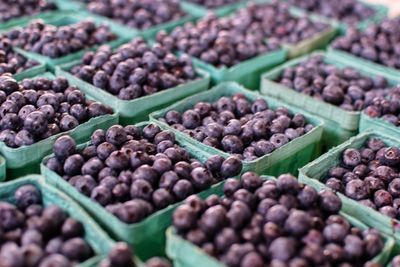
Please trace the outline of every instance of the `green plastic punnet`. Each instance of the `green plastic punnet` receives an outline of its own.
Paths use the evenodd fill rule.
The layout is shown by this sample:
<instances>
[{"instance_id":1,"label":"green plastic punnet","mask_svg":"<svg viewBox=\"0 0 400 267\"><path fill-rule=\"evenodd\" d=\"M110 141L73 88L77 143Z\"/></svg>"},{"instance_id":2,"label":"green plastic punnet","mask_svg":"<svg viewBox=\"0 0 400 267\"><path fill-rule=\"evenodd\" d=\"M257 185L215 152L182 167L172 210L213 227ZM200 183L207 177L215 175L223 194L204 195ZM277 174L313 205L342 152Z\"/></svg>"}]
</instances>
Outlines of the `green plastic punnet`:
<instances>
[{"instance_id":1,"label":"green plastic punnet","mask_svg":"<svg viewBox=\"0 0 400 267\"><path fill-rule=\"evenodd\" d=\"M226 81L235 81L251 89L258 89L260 81L259 78L262 73L275 66L284 62L286 58L291 58L296 57L320 48L325 48L329 43L337 34L337 24L333 22L328 22L330 27L323 31L314 35L313 37L302 41L296 44L283 44L281 49L276 51L272 51L247 60L229 68L225 66L219 67L214 66L195 57L193 61L196 66L204 69L210 73L213 85ZM244 8L247 4L246 0L232 5L222 12L216 13L220 16L230 16L239 9ZM305 15L306 13L296 8L289 8L292 15L297 17ZM271 2L268 0L255 0L255 4L267 4ZM311 20L316 21L320 21L320 19L315 16L310 16Z\"/></svg>"},{"instance_id":2,"label":"green plastic punnet","mask_svg":"<svg viewBox=\"0 0 400 267\"><path fill-rule=\"evenodd\" d=\"M360 132L364 132L370 130L381 132L393 137L399 137L400 139L400 128L391 123L388 122L381 118L373 118L362 112L361 115L359 128Z\"/></svg>"},{"instance_id":3,"label":"green plastic punnet","mask_svg":"<svg viewBox=\"0 0 400 267\"><path fill-rule=\"evenodd\" d=\"M322 49L326 47L330 42L338 33L339 26L337 22L331 21L327 21L322 19L318 16L313 14L309 14L303 10L296 7L291 6L289 10L292 16L297 17L303 17L305 16L314 22L322 22L327 24L330 26L325 30L316 34L308 39L303 40L296 44L283 44L283 48L288 51L287 56L289 58L293 58L301 56L317 49ZM232 10L231 14L241 8L245 7L248 3L245 1L237 4L236 9ZM271 0L254 0L253 2L257 4L266 4L271 3Z\"/></svg>"},{"instance_id":4,"label":"green plastic punnet","mask_svg":"<svg viewBox=\"0 0 400 267\"><path fill-rule=\"evenodd\" d=\"M57 134L33 144L32 145L13 148L6 146L4 142L0 142L0 153L6 160L6 164L9 178L15 178L19 176L31 173L39 173L39 165L43 157L51 153L53 144L58 137L66 134L70 135L79 143L88 141L92 133L97 129L105 129L118 122L118 114L113 114L111 115L105 115L93 118L88 121L69 131ZM45 77L51 79L56 77L50 73L44 73L42 74L31 78L40 77Z\"/></svg>"},{"instance_id":5,"label":"green plastic punnet","mask_svg":"<svg viewBox=\"0 0 400 267\"><path fill-rule=\"evenodd\" d=\"M184 239L177 234L175 228L172 226L166 230L167 242L166 253L174 262L174 267L195 267L199 266L216 267L225 267L227 266L215 258L210 256L200 248L192 243ZM372 262L382 264L386 264L389 258L395 243L394 239L386 235L383 235L385 242L382 252L372 259ZM339 214L343 216L349 221L351 225L355 226L363 230L369 228L360 221L342 212ZM273 177L263 176L261 177L266 180L270 179L274 179ZM223 196L222 192L219 196Z\"/></svg>"},{"instance_id":6,"label":"green plastic punnet","mask_svg":"<svg viewBox=\"0 0 400 267\"><path fill-rule=\"evenodd\" d=\"M131 100L122 100L106 91L95 86L72 75L69 71L72 67L80 63L82 61L76 61L56 68L56 74L67 78L70 83L79 87L81 90L94 99L106 105L111 107L121 115L120 119L121 123L126 123L138 122L148 120L148 114L158 109L162 108L188 96L207 90L209 88L210 78L208 73L199 69L196 70L199 77L196 79L169 89L164 90L151 95L145 96Z\"/></svg>"},{"instance_id":7,"label":"green plastic punnet","mask_svg":"<svg viewBox=\"0 0 400 267\"><path fill-rule=\"evenodd\" d=\"M271 68L284 62L285 61L287 52L283 49L279 49L281 50L272 51L247 60L229 68L225 66L216 67L197 58L192 58L193 64L197 67L203 69L209 73L211 77L212 84L217 84L221 82L230 81L234 81L244 85L248 88L257 89L259 86L260 75L264 72Z\"/></svg>"},{"instance_id":8,"label":"green plastic punnet","mask_svg":"<svg viewBox=\"0 0 400 267\"><path fill-rule=\"evenodd\" d=\"M52 156L48 156L43 161L41 165L41 171L47 182L64 192L76 201L90 213L102 227L108 231L112 236L119 240L123 240L134 246L135 252L141 259L147 259L153 256L162 255L165 253L165 231L171 224L171 217L173 212L180 203L173 204L164 209L158 211L148 217L139 223L130 224L126 224L110 213L106 209L96 202L82 194L76 189L56 173L46 167L45 162ZM208 154L192 146L177 136L176 139L178 144L187 150L192 158L195 158L204 163L211 155ZM219 182L208 189L197 194L202 198L205 198L212 194L216 194L222 192L223 186L223 182ZM150 123L148 121L135 125L141 128ZM89 143L79 145L79 149L86 147Z\"/></svg>"},{"instance_id":9,"label":"green plastic punnet","mask_svg":"<svg viewBox=\"0 0 400 267\"><path fill-rule=\"evenodd\" d=\"M397 69L385 66L368 60L361 57L358 57L347 52L340 50L335 49L330 46L327 51L342 62L347 63L351 63L356 64L359 66L361 66L366 69L370 69L379 73L385 74L394 78L396 78L400 77L400 69Z\"/></svg>"},{"instance_id":10,"label":"green plastic punnet","mask_svg":"<svg viewBox=\"0 0 400 267\"><path fill-rule=\"evenodd\" d=\"M322 180L326 179L325 175L330 168L338 165L343 151L348 148L361 148L369 138L378 138L384 141L388 145L400 146L400 142L398 140L388 136L383 133L373 132L364 132L352 138L346 142L334 148L314 161L308 164L299 170L299 180L304 183L312 186L320 191L327 188ZM388 217L373 209L361 204L354 200L338 192L338 196L342 199L343 206L341 211L361 221L369 226L377 229L400 240L400 221Z\"/></svg>"},{"instance_id":11,"label":"green plastic punnet","mask_svg":"<svg viewBox=\"0 0 400 267\"><path fill-rule=\"evenodd\" d=\"M100 258L104 257L115 243L96 223L84 210L65 194L53 187L45 183L42 176L36 175L28 175L30 176L23 177L14 181L0 184L0 189L1 201L6 201L10 203L15 203L14 193L20 186L27 185L33 185L41 191L42 199L44 206L57 205L69 214L69 216L79 221L83 224L85 231L85 239L91 246L97 255L90 259L76 266L81 267L97 266L93 264L98 262Z\"/></svg>"},{"instance_id":12,"label":"green plastic punnet","mask_svg":"<svg viewBox=\"0 0 400 267\"><path fill-rule=\"evenodd\" d=\"M281 75L286 68L295 66L309 59L310 57L318 55L323 57L325 63L333 65L339 68L350 67L355 69L363 75L370 77L382 76L388 79L390 85L394 86L400 83L400 77L393 77L384 73L375 71L361 66L354 62L343 61L330 52L326 53L322 52L315 52L315 53L298 58L281 65L262 75L260 91L263 95L267 95L277 98L290 105L296 106L323 119L325 123L324 127L324 142L329 147L339 144L345 141L358 133L359 124L361 112L351 111L347 111L341 108L319 100L305 94L298 92L293 89L281 84L276 81Z\"/></svg>"},{"instance_id":13,"label":"green plastic punnet","mask_svg":"<svg viewBox=\"0 0 400 267\"><path fill-rule=\"evenodd\" d=\"M51 70L54 72L55 66L63 64L82 58L85 52L97 49L100 45L96 45L89 48L84 49L58 58L52 58L36 53L24 50L20 48L14 47L14 50L28 58L44 64ZM60 26L73 24L88 18L84 13L80 13L68 14L69 12L66 14L59 15L49 18L43 18L43 21L48 24L51 24L56 26ZM124 39L121 31L117 28L112 25L105 22L105 24L110 27L110 29L113 33L117 35L117 39L101 45L107 44L114 48L128 41ZM98 25L102 24L103 22L95 17L89 17ZM27 22L17 26L19 27L23 27L29 24L29 20Z\"/></svg>"},{"instance_id":14,"label":"green plastic punnet","mask_svg":"<svg viewBox=\"0 0 400 267\"><path fill-rule=\"evenodd\" d=\"M299 167L303 166L317 155L319 150L319 145L323 129L323 122L314 116L308 114L297 108L286 105L275 99L263 96L245 89L245 88L238 84L233 82L227 82L219 85L206 92L201 93L185 99L173 105L161 110L150 114L150 119L165 129L173 131L176 135L209 154L214 155L220 155L226 158L230 154L206 145L198 141L160 121L158 119L163 117L169 110L176 110L179 112L183 112L193 107L196 103L203 101L212 102L216 101L223 96L231 96L237 93L244 94L249 100L253 101L261 97L266 99L271 109L275 109L278 107L286 107L292 113L300 113L306 116L307 122L315 126L311 131L300 137L293 140L287 144L277 149L271 153L252 161L243 161L243 167L244 171L254 171L261 174L267 171L269 175L277 175L285 172L289 172L296 174Z\"/></svg>"}]
</instances>

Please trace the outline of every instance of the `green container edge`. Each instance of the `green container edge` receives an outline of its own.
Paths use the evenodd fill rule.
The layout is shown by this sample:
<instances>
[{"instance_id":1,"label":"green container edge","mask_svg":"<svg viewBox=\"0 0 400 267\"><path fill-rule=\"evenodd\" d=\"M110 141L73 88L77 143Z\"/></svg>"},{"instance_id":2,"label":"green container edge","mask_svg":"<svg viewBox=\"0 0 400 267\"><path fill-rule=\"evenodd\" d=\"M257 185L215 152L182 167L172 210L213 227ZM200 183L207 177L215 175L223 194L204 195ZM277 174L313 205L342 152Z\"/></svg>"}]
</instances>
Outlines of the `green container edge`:
<instances>
[{"instance_id":1,"label":"green container edge","mask_svg":"<svg viewBox=\"0 0 400 267\"><path fill-rule=\"evenodd\" d=\"M175 267L194 267L198 266L217 267L227 267L215 258L210 256L203 251L197 246L184 239L177 235L174 227L170 226L166 231L167 241L167 247L166 249L168 257L172 259ZM395 242L394 239L386 235L382 235L385 239L385 244L382 252L372 259L373 262L382 264L386 264L391 253ZM348 219L351 224L359 228L364 229L369 228L360 221L348 215L341 212L341 215ZM261 177L266 180L275 178L271 177L265 177ZM224 194L220 194L221 197Z\"/></svg>"},{"instance_id":2,"label":"green container edge","mask_svg":"<svg viewBox=\"0 0 400 267\"><path fill-rule=\"evenodd\" d=\"M318 118L295 107L290 107L275 99L268 97L262 96L246 89L242 86L233 82L225 82L214 87L207 91L187 98L168 107L150 114L150 120L163 128L173 131L176 135L207 153L214 155L220 155L226 158L230 155L220 150L208 146L201 143L181 132L158 120L158 118L163 117L166 112L173 109L180 111L193 107L195 103L202 101L214 101L220 97L237 93L242 93L249 99L253 101L259 97L266 99L270 107L274 109L281 106L288 108L291 113L300 113L304 115L308 121L314 125L314 129L302 136L277 149L271 153L255 160L247 162L243 160L243 170L248 171L254 171L260 174L277 175L286 172L297 173L297 168L303 166L318 153L319 143L322 135L323 127L323 122ZM296 161L301 158L300 162Z\"/></svg>"},{"instance_id":3,"label":"green container edge","mask_svg":"<svg viewBox=\"0 0 400 267\"><path fill-rule=\"evenodd\" d=\"M93 118L88 121L69 131L57 134L33 144L29 146L24 146L17 148L12 148L8 147L2 142L0 142L0 150L1 154L6 160L6 166L10 169L24 169L24 173L31 171L26 167L36 163L38 166L42 158L50 153L52 149L52 145L58 137L68 134L78 139L79 142L87 141L94 130L100 128L105 128L113 124L118 122L118 114L114 113L115 114L101 116ZM44 77L54 79L54 75L50 73L43 73L31 78Z\"/></svg>"},{"instance_id":4,"label":"green container edge","mask_svg":"<svg viewBox=\"0 0 400 267\"><path fill-rule=\"evenodd\" d=\"M29 184L33 185L38 188L41 192L44 206L47 206L51 204L54 204L58 206L68 213L71 217L75 218L83 224L85 231L85 238L93 248L97 255L86 261L76 266L79 267L86 267L97 266L94 262L98 262L99 258L104 257L115 243L81 207L69 197L65 194L44 182L43 177L39 175L28 175L17 180L0 184L1 199L13 203L14 198L13 195L16 189L21 186Z\"/></svg>"},{"instance_id":5,"label":"green container edge","mask_svg":"<svg viewBox=\"0 0 400 267\"><path fill-rule=\"evenodd\" d=\"M383 140L386 144L400 146L400 142L397 140L383 133L375 131L369 131L361 133L342 144L332 149L328 152L299 170L299 178L300 182L310 185L319 191L327 188L325 184L319 180L325 178L324 176L329 168L337 165L342 152L347 148L352 147L361 147L368 138L375 137ZM338 195L342 200L343 204L342 211L347 214L361 221L369 226L377 229L388 235L393 236L398 243L400 240L400 223L398 220L392 219L384 215L373 209L363 205L354 200L349 198L342 193L338 193Z\"/></svg>"},{"instance_id":6,"label":"green container edge","mask_svg":"<svg viewBox=\"0 0 400 267\"><path fill-rule=\"evenodd\" d=\"M127 224L122 222L118 218L106 211L106 209L99 204L84 196L71 185L56 173L46 167L45 162L53 155L49 155L42 160L41 167L41 172L48 183L64 192L77 202L103 226L112 236L119 240L124 240L135 247L135 253L142 259L147 259L153 256L164 255L165 237L164 233L166 229L171 223L171 215L175 208L180 205L182 201L176 203L154 213L141 222L132 224ZM188 150L192 158L195 158L203 162L211 155L201 151L181 139L177 135L176 139L178 144ZM222 191L224 180L197 194L203 199L211 195ZM151 122L142 122L135 125L139 127L143 127ZM85 148L89 143L80 144L78 148Z\"/></svg>"}]
</instances>

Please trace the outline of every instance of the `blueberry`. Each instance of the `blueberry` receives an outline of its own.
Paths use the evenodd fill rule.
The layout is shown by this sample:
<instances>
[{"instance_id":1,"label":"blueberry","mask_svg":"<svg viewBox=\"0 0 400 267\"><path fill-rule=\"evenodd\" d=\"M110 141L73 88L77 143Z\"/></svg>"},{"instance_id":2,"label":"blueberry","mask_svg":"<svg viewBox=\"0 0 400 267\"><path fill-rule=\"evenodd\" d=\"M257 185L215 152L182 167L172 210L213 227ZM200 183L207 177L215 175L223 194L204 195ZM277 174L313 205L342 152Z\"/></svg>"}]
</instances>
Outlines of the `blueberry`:
<instances>
[{"instance_id":1,"label":"blueberry","mask_svg":"<svg viewBox=\"0 0 400 267\"><path fill-rule=\"evenodd\" d=\"M116 147L112 144L107 142L104 142L97 146L97 150L96 148L98 158L101 160L106 160L110 155L112 153L115 151L116 151Z\"/></svg>"},{"instance_id":2,"label":"blueberry","mask_svg":"<svg viewBox=\"0 0 400 267\"><path fill-rule=\"evenodd\" d=\"M34 111L30 113L29 113L26 118L24 122L24 128L35 135L40 135L44 133L47 129L48 121L47 123L46 116L40 111Z\"/></svg>"},{"instance_id":3,"label":"blueberry","mask_svg":"<svg viewBox=\"0 0 400 267\"><path fill-rule=\"evenodd\" d=\"M336 214L341 209L342 205L340 198L334 193L330 191L326 190L325 191L321 191L319 194L320 198L320 203L321 209L325 212L329 214Z\"/></svg>"},{"instance_id":4,"label":"blueberry","mask_svg":"<svg viewBox=\"0 0 400 267\"><path fill-rule=\"evenodd\" d=\"M64 135L66 136L59 137L55 142L53 145L53 151L56 157L61 160L65 160L68 156L70 156L75 153L76 148L76 144L74 140L70 136Z\"/></svg>"},{"instance_id":5,"label":"blueberry","mask_svg":"<svg viewBox=\"0 0 400 267\"><path fill-rule=\"evenodd\" d=\"M76 187L78 191L87 196L90 196L93 190L97 185L96 181L91 177L87 175L83 175L85 176L80 176L80 177L76 182L75 187Z\"/></svg>"},{"instance_id":6,"label":"blueberry","mask_svg":"<svg viewBox=\"0 0 400 267\"><path fill-rule=\"evenodd\" d=\"M70 115L66 114L62 116L60 122L60 129L63 131L68 131L73 129L77 127L79 124L78 120L74 117Z\"/></svg>"},{"instance_id":7,"label":"blueberry","mask_svg":"<svg viewBox=\"0 0 400 267\"><path fill-rule=\"evenodd\" d=\"M65 160L63 169L64 173L70 176L73 176L81 173L81 169L83 165L85 160L84 159L80 154L75 154L70 156Z\"/></svg>"},{"instance_id":8,"label":"blueberry","mask_svg":"<svg viewBox=\"0 0 400 267\"><path fill-rule=\"evenodd\" d=\"M62 245L62 246L61 250L62 254L66 256L69 259L74 261L75 260L81 262L86 260L90 258L93 253L91 248L88 243L84 240L80 238L73 238L68 240Z\"/></svg>"},{"instance_id":9,"label":"blueberry","mask_svg":"<svg viewBox=\"0 0 400 267\"><path fill-rule=\"evenodd\" d=\"M242 163L238 157L234 156L231 156L228 158L222 163L220 172L222 177L229 178L229 177L233 177L239 174L242 168Z\"/></svg>"},{"instance_id":10,"label":"blueberry","mask_svg":"<svg viewBox=\"0 0 400 267\"><path fill-rule=\"evenodd\" d=\"M189 181L185 180L180 180L176 182L172 189L172 191L177 199L180 200L184 199L188 196L192 194L194 189L193 188L192 184Z\"/></svg>"},{"instance_id":11,"label":"blueberry","mask_svg":"<svg viewBox=\"0 0 400 267\"><path fill-rule=\"evenodd\" d=\"M163 188L159 188L153 192L152 199L152 201L157 209L162 209L168 206L174 202L174 198L171 194L170 192Z\"/></svg>"},{"instance_id":12,"label":"blueberry","mask_svg":"<svg viewBox=\"0 0 400 267\"><path fill-rule=\"evenodd\" d=\"M280 237L272 241L272 242L269 248L269 252L271 256L272 259L286 261L293 257L295 255L296 251L296 243L294 239L285 237Z\"/></svg>"},{"instance_id":13,"label":"blueberry","mask_svg":"<svg viewBox=\"0 0 400 267\"><path fill-rule=\"evenodd\" d=\"M82 224L78 221L74 219L70 218L67 218L62 226L61 231L62 236L66 239L68 239L76 237L82 237L84 234L84 228Z\"/></svg>"},{"instance_id":14,"label":"blueberry","mask_svg":"<svg viewBox=\"0 0 400 267\"><path fill-rule=\"evenodd\" d=\"M114 125L109 128L106 133L106 141L116 146L119 146L123 144L127 139L127 135L123 127L119 125Z\"/></svg>"},{"instance_id":15,"label":"blueberry","mask_svg":"<svg viewBox=\"0 0 400 267\"><path fill-rule=\"evenodd\" d=\"M211 186L212 182L212 177L208 171L208 170L202 167L198 167L193 169L190 175L194 185L198 190L203 190Z\"/></svg>"},{"instance_id":16,"label":"blueberry","mask_svg":"<svg viewBox=\"0 0 400 267\"><path fill-rule=\"evenodd\" d=\"M125 243L119 242L114 245L111 249L108 255L108 258L110 261L111 266L120 267L124 266L129 267L133 267L134 265L133 259L132 257L133 253L129 246Z\"/></svg>"},{"instance_id":17,"label":"blueberry","mask_svg":"<svg viewBox=\"0 0 400 267\"><path fill-rule=\"evenodd\" d=\"M81 173L84 175L89 175L94 176L98 174L100 179L100 172L104 169L104 165L102 161L100 159L96 158L91 158L83 164L81 169Z\"/></svg>"},{"instance_id":18,"label":"blueberry","mask_svg":"<svg viewBox=\"0 0 400 267\"><path fill-rule=\"evenodd\" d=\"M41 202L41 194L40 192L35 186L31 185L26 185L20 187L15 191L14 196L17 205L20 209L24 209L33 204L40 204Z\"/></svg>"},{"instance_id":19,"label":"blueberry","mask_svg":"<svg viewBox=\"0 0 400 267\"><path fill-rule=\"evenodd\" d=\"M69 261L65 256L58 254L53 254L46 257L41 261L40 266L41 267L49 267L53 266L68 267L70 266L70 262Z\"/></svg>"},{"instance_id":20,"label":"blueberry","mask_svg":"<svg viewBox=\"0 0 400 267\"><path fill-rule=\"evenodd\" d=\"M143 179L138 179L134 181L131 186L130 193L132 198L139 198L150 201L153 193L153 189L151 184L145 180Z\"/></svg>"},{"instance_id":21,"label":"blueberry","mask_svg":"<svg viewBox=\"0 0 400 267\"><path fill-rule=\"evenodd\" d=\"M108 157L105 162L105 164L109 167L113 169L120 170L122 170L129 166L130 162L129 156L125 153L120 151L113 151Z\"/></svg>"}]
</instances>

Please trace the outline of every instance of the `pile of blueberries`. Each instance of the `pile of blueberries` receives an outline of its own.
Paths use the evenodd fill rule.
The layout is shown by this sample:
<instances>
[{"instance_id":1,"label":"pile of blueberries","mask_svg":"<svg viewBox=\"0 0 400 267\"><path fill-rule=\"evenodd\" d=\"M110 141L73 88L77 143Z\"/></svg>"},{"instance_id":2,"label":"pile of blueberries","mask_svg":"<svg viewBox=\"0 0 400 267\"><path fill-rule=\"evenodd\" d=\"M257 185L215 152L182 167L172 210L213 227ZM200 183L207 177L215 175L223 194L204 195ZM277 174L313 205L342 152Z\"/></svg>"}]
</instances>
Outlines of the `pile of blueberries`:
<instances>
[{"instance_id":1,"label":"pile of blueberries","mask_svg":"<svg viewBox=\"0 0 400 267\"><path fill-rule=\"evenodd\" d=\"M102 261L99 265L99 267L137 267L133 259L133 252L131 248L127 244L123 242L119 242L114 245L109 252L107 258ZM159 257L155 257L150 259L142 266L147 267L171 267L171 264L165 259Z\"/></svg>"},{"instance_id":2,"label":"pile of blueberries","mask_svg":"<svg viewBox=\"0 0 400 267\"><path fill-rule=\"evenodd\" d=\"M243 0L189 0L189 2L204 6L211 9L221 7L227 5L236 3L241 1Z\"/></svg>"},{"instance_id":3,"label":"pile of blueberries","mask_svg":"<svg viewBox=\"0 0 400 267\"><path fill-rule=\"evenodd\" d=\"M204 200L194 196L189 197L184 204L177 208L173 215L173 224L177 232L181 237L198 246L209 255L215 257L230 267L256 267L268 266L272 267L289 266L376 266L364 264L382 251L385 242L379 232L374 229L362 230L351 225L347 219L338 214L342 204L340 199L336 194L329 190L318 193L313 187L301 184L291 175L282 175L276 180L269 180L263 181L256 173L248 172L243 174L240 181L235 179L228 179L224 186L224 197L213 195Z\"/></svg>"},{"instance_id":4,"label":"pile of blueberries","mask_svg":"<svg viewBox=\"0 0 400 267\"><path fill-rule=\"evenodd\" d=\"M118 37L113 33L112 33L107 25L103 25L97 26L92 20L88 19L70 25L58 26L47 24L41 20L37 20L31 21L26 27L16 27L1 35L1 39L6 38L10 41L12 46L43 55L52 58L58 58L81 50L108 42L116 39Z\"/></svg>"},{"instance_id":5,"label":"pile of blueberries","mask_svg":"<svg viewBox=\"0 0 400 267\"><path fill-rule=\"evenodd\" d=\"M101 205L125 223L135 223L141 221L156 211L182 200L190 195L204 190L223 179L236 176L241 172L242 164L238 158L233 156L226 159L216 156L210 158L203 164L191 156L188 151L177 143L174 134L169 131L163 131L154 124L149 124L142 129L132 125L125 126L115 125L111 127L106 131L96 129L91 138L91 144L82 150L77 150L74 140L68 136L59 137L54 144L53 149L55 156L47 161L46 166L60 175L84 195L89 197Z\"/></svg>"},{"instance_id":6,"label":"pile of blueberries","mask_svg":"<svg viewBox=\"0 0 400 267\"><path fill-rule=\"evenodd\" d=\"M315 55L293 67L286 68L277 80L280 83L301 93L311 96L316 99L332 104L348 111L359 111L376 102L375 98L383 94L383 92L390 93L391 89L385 90L389 85L387 80L383 77L378 77L372 78L361 74L356 70L350 67L340 68L328 63L324 63L324 57L319 55Z\"/></svg>"},{"instance_id":7,"label":"pile of blueberries","mask_svg":"<svg viewBox=\"0 0 400 267\"><path fill-rule=\"evenodd\" d=\"M110 18L115 21L133 28L143 30L165 23L178 20L187 15L185 13L181 8L179 0L137 0L133 1L129 0L120 1L108 0L86 0L88 10L93 13Z\"/></svg>"},{"instance_id":8,"label":"pile of blueberries","mask_svg":"<svg viewBox=\"0 0 400 267\"><path fill-rule=\"evenodd\" d=\"M4 0L0 2L0 22L5 22L15 18L18 18L24 16L29 16L38 14L49 11L53 11L57 9L56 3L46 0Z\"/></svg>"},{"instance_id":9,"label":"pile of blueberries","mask_svg":"<svg viewBox=\"0 0 400 267\"><path fill-rule=\"evenodd\" d=\"M345 36L337 38L332 44L333 48L344 51L365 59L391 68L400 69L400 18L394 19L387 19L379 24L373 24L363 31L360 31L356 29L349 29Z\"/></svg>"},{"instance_id":10,"label":"pile of blueberries","mask_svg":"<svg viewBox=\"0 0 400 267\"><path fill-rule=\"evenodd\" d=\"M295 44L303 40L307 39L328 28L328 24L312 21L306 17L296 17L291 14L287 4L274 1L272 3L259 5L249 4L246 8L242 8L232 15L228 17L219 18L212 14L198 21L196 24L188 23L181 27L176 27L169 35L165 31L161 31L156 35L156 40L170 49L180 50L217 67L224 66L232 66L261 54L278 49L284 44Z\"/></svg>"},{"instance_id":11,"label":"pile of blueberries","mask_svg":"<svg viewBox=\"0 0 400 267\"><path fill-rule=\"evenodd\" d=\"M7 73L16 74L31 68L39 64L36 61L26 58L20 54L16 53L13 49L11 45L11 41L7 38L0 38L0 75Z\"/></svg>"},{"instance_id":12,"label":"pile of blueberries","mask_svg":"<svg viewBox=\"0 0 400 267\"><path fill-rule=\"evenodd\" d=\"M122 45L114 53L110 47L105 45L100 47L96 52L87 52L83 57L82 64L76 66L71 69L71 73L83 80L116 96L120 99L125 100L130 100L138 98L142 96L150 95L163 90L172 88L189 81L195 79L197 75L191 60L187 55L183 55L179 58L170 52L163 46L157 43L150 47L142 38L136 38L129 43Z\"/></svg>"},{"instance_id":13,"label":"pile of blueberries","mask_svg":"<svg viewBox=\"0 0 400 267\"><path fill-rule=\"evenodd\" d=\"M400 88L393 88L391 89L383 90L380 94L375 97L372 102L364 111L367 115L373 118L381 118L386 121L396 126L400 126Z\"/></svg>"},{"instance_id":14,"label":"pile of blueberries","mask_svg":"<svg viewBox=\"0 0 400 267\"><path fill-rule=\"evenodd\" d=\"M310 12L313 12L326 17L335 19L343 23L353 25L376 15L374 9L363 3L359 1L355 0L326 0L322 1L318 0L289 0L288 2L293 5L306 10Z\"/></svg>"},{"instance_id":15,"label":"pile of blueberries","mask_svg":"<svg viewBox=\"0 0 400 267\"><path fill-rule=\"evenodd\" d=\"M4 142L8 147L14 148L23 146L27 146L54 135L71 130L92 118L112 113L111 109L97 102L85 99L85 94L76 87L70 86L68 82L65 78L59 77L53 80L42 77L26 79L19 83L7 73L0 77L0 141Z\"/></svg>"},{"instance_id":16,"label":"pile of blueberries","mask_svg":"<svg viewBox=\"0 0 400 267\"><path fill-rule=\"evenodd\" d=\"M186 110L182 114L175 110L171 110L166 113L164 117L159 120L186 134L200 142L232 154L238 154L238 156L246 161L251 161L270 153L297 138L305 134L313 129L313 125L307 123L306 118L301 114L291 114L285 107L280 107L274 110L270 109L266 100L261 97L252 102L242 94L238 93L231 96L223 96L213 103L209 102L199 102L191 109Z\"/></svg>"},{"instance_id":17,"label":"pile of blueberries","mask_svg":"<svg viewBox=\"0 0 400 267\"><path fill-rule=\"evenodd\" d=\"M362 204L379 211L379 212L392 218L400 219L400 180L399 176L400 152L400 148L393 146L387 146L382 140L375 138L371 138L360 148L349 148L344 151L340 159L339 165L331 168L326 175L326 185L333 190L340 192L348 197L357 201Z\"/></svg>"},{"instance_id":18,"label":"pile of blueberries","mask_svg":"<svg viewBox=\"0 0 400 267\"><path fill-rule=\"evenodd\" d=\"M65 267L69 267L85 261L92 257L94 253L89 243L84 239L85 231L84 226L78 221L70 216L57 205L43 206L41 193L34 185L23 185L16 190L14 194L15 205L5 201L0 202L0 262L1 266L14 266L49 267L54 266Z\"/></svg>"}]
</instances>

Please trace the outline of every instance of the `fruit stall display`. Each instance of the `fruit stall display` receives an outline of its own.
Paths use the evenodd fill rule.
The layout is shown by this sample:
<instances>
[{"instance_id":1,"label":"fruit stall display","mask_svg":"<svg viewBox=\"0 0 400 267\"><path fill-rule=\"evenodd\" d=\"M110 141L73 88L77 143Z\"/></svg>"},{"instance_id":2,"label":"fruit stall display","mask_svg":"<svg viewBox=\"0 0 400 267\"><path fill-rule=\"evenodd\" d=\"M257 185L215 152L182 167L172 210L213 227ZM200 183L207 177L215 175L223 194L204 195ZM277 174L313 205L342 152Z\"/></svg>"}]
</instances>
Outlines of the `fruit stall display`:
<instances>
[{"instance_id":1,"label":"fruit stall display","mask_svg":"<svg viewBox=\"0 0 400 267\"><path fill-rule=\"evenodd\" d=\"M356 267L400 267L400 65L400 18L386 16L393 8L364 0L137 0L2 0L0 4L0 267L293 267L297 266Z\"/></svg>"}]
</instances>

